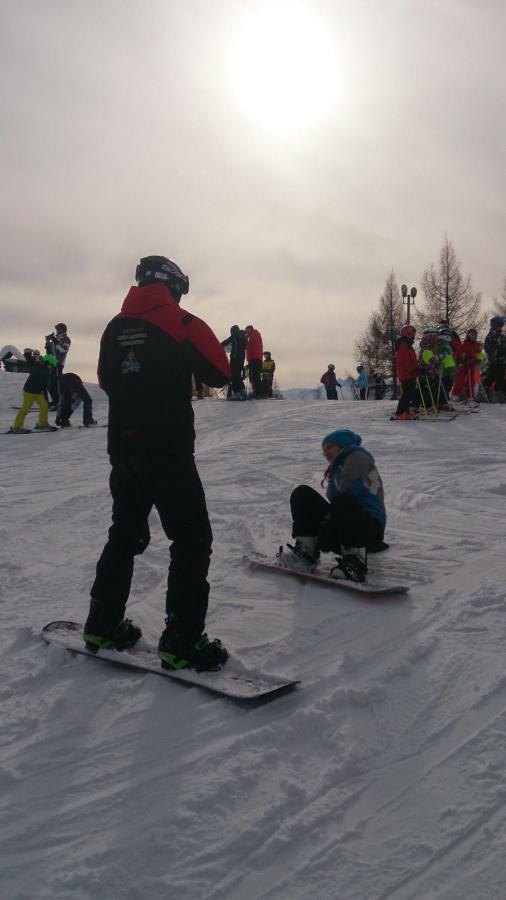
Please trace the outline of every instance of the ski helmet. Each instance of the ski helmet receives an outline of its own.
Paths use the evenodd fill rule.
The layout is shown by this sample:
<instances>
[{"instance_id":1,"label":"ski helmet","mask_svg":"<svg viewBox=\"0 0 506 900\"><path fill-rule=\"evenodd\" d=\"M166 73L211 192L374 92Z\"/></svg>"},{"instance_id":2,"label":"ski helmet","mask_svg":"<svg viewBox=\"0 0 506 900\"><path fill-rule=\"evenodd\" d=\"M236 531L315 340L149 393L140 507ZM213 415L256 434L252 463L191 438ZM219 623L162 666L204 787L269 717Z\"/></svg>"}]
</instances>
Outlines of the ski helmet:
<instances>
[{"instance_id":1,"label":"ski helmet","mask_svg":"<svg viewBox=\"0 0 506 900\"><path fill-rule=\"evenodd\" d=\"M490 319L490 326L494 328L499 327L503 327L504 323L504 319L501 315L496 315Z\"/></svg>"},{"instance_id":2,"label":"ski helmet","mask_svg":"<svg viewBox=\"0 0 506 900\"><path fill-rule=\"evenodd\" d=\"M477 338L477 330L474 328L469 328L466 333L466 338L470 338L472 340L476 340Z\"/></svg>"},{"instance_id":3,"label":"ski helmet","mask_svg":"<svg viewBox=\"0 0 506 900\"><path fill-rule=\"evenodd\" d=\"M416 329L412 324L406 324L401 327L400 331L400 335L409 339L414 339L416 333Z\"/></svg>"},{"instance_id":4,"label":"ski helmet","mask_svg":"<svg viewBox=\"0 0 506 900\"><path fill-rule=\"evenodd\" d=\"M135 276L138 286L144 286L149 284L166 283L169 288L175 292L178 301L182 294L187 294L189 289L189 279L174 262L163 256L158 256L155 255L142 258L136 269Z\"/></svg>"},{"instance_id":5,"label":"ski helmet","mask_svg":"<svg viewBox=\"0 0 506 900\"><path fill-rule=\"evenodd\" d=\"M66 324L62 323L59 323L55 325L55 329L56 333L67 332L67 328Z\"/></svg>"},{"instance_id":6,"label":"ski helmet","mask_svg":"<svg viewBox=\"0 0 506 900\"><path fill-rule=\"evenodd\" d=\"M332 364L328 364L328 369L332 369L333 370L335 369L335 365L331 363Z\"/></svg>"}]
</instances>

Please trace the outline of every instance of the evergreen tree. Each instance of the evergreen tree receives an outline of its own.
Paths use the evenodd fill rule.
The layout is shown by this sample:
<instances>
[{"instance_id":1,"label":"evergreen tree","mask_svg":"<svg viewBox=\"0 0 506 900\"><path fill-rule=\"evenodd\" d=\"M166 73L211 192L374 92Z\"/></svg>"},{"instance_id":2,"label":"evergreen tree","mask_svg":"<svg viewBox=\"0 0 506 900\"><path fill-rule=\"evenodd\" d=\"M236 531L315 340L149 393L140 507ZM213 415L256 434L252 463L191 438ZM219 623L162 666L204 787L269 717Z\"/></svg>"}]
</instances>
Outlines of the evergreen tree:
<instances>
[{"instance_id":1,"label":"evergreen tree","mask_svg":"<svg viewBox=\"0 0 506 900\"><path fill-rule=\"evenodd\" d=\"M367 372L371 375L377 373L385 377L394 377L394 390L396 385L395 346L404 318L404 311L402 299L393 269L386 280L384 291L380 298L378 310L372 313L367 329L355 343L355 351L357 358L364 366Z\"/></svg>"},{"instance_id":2,"label":"evergreen tree","mask_svg":"<svg viewBox=\"0 0 506 900\"><path fill-rule=\"evenodd\" d=\"M421 327L443 321L448 322L449 326L462 335L471 327L480 328L485 324L486 316L481 311L481 294L473 289L471 275L463 275L452 243L446 235L441 249L438 266L432 265L423 272L421 284L425 299L425 309L417 311L416 322Z\"/></svg>"}]
</instances>

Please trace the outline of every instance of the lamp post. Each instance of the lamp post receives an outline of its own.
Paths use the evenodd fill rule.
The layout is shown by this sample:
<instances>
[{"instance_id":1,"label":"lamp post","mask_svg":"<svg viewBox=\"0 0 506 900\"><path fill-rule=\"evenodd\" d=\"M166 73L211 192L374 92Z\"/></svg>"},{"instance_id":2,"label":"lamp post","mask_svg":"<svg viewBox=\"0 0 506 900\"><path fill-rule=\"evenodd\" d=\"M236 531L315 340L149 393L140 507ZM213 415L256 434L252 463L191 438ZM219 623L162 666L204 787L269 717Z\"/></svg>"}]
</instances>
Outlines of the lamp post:
<instances>
[{"instance_id":1,"label":"lamp post","mask_svg":"<svg viewBox=\"0 0 506 900\"><path fill-rule=\"evenodd\" d=\"M409 292L407 287L404 283L401 286L401 292L403 300L403 303L407 305L407 315L406 324L410 324L410 307L415 304L415 298L417 294L417 290L416 287L412 287Z\"/></svg>"}]
</instances>

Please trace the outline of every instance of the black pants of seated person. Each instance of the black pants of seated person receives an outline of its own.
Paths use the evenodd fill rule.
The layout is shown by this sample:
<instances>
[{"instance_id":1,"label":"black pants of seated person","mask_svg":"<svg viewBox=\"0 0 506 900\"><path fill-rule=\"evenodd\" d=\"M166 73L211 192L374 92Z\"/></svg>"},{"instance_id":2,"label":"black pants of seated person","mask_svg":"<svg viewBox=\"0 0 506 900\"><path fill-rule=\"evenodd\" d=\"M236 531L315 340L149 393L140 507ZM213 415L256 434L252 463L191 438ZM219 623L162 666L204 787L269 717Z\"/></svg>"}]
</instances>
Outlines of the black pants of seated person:
<instances>
[{"instance_id":1,"label":"black pants of seated person","mask_svg":"<svg viewBox=\"0 0 506 900\"><path fill-rule=\"evenodd\" d=\"M339 552L340 548L377 546L383 539L384 528L380 521L363 510L356 497L348 494L340 494L330 503L320 494L308 485L299 485L292 493L290 501L293 523L292 536L317 536L317 548L325 552L331 551Z\"/></svg>"}]
</instances>

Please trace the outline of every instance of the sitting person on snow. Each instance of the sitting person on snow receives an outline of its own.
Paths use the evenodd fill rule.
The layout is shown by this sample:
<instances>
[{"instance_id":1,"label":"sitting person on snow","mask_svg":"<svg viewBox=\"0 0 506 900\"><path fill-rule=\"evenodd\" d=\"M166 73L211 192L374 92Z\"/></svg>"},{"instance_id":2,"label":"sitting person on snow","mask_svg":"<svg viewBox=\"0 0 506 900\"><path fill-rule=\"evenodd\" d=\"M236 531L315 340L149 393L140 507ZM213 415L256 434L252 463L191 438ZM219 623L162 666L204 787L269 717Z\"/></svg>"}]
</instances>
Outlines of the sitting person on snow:
<instances>
[{"instance_id":1,"label":"sitting person on snow","mask_svg":"<svg viewBox=\"0 0 506 900\"><path fill-rule=\"evenodd\" d=\"M83 406L83 426L88 427L97 423L92 414L92 399L79 376L73 373L68 373L61 375L59 384L60 390L57 413L55 424L61 427L69 427L71 414L82 404Z\"/></svg>"},{"instance_id":2,"label":"sitting person on snow","mask_svg":"<svg viewBox=\"0 0 506 900\"><path fill-rule=\"evenodd\" d=\"M338 565L349 578L364 582L367 570L367 551L377 552L388 547L383 541L386 518L382 481L372 456L361 444L361 437L348 429L339 429L325 436L322 442L323 453L328 462L321 487L326 486L326 499L308 485L300 485L291 493L290 502L293 522L292 535L295 539L295 545L291 547L292 555L288 559L291 567L313 571L319 559L320 551L338 553L342 558Z\"/></svg>"}]
</instances>

